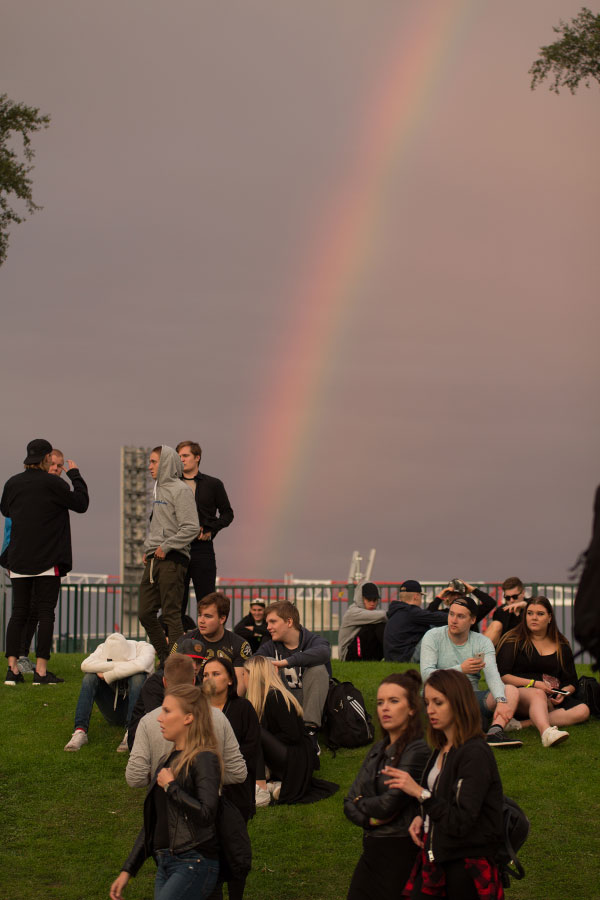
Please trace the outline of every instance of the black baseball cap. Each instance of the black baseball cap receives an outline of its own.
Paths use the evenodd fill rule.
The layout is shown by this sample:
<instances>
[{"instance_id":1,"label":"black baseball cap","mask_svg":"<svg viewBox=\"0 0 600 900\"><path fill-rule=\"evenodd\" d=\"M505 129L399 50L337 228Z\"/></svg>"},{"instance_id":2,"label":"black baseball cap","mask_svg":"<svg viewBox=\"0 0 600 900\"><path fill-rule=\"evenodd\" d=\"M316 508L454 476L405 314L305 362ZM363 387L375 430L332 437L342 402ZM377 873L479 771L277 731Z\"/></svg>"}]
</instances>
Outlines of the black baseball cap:
<instances>
[{"instance_id":1,"label":"black baseball cap","mask_svg":"<svg viewBox=\"0 0 600 900\"><path fill-rule=\"evenodd\" d=\"M27 455L24 461L24 465L32 465L39 464L45 457L47 455L52 452L53 446L49 442L44 439L34 439L27 444Z\"/></svg>"},{"instance_id":2,"label":"black baseball cap","mask_svg":"<svg viewBox=\"0 0 600 900\"><path fill-rule=\"evenodd\" d=\"M418 581L414 580L406 580L400 585L399 592L416 593L422 593L422 586Z\"/></svg>"},{"instance_id":3,"label":"black baseball cap","mask_svg":"<svg viewBox=\"0 0 600 900\"><path fill-rule=\"evenodd\" d=\"M467 608L472 616L476 616L477 610L477 606L474 600L470 596L466 595L459 596L455 596L450 603L450 606L455 605L459 605Z\"/></svg>"},{"instance_id":4,"label":"black baseball cap","mask_svg":"<svg viewBox=\"0 0 600 900\"><path fill-rule=\"evenodd\" d=\"M362 588L362 598L370 600L380 600L380 595L379 590L376 584L371 582L366 582Z\"/></svg>"},{"instance_id":5,"label":"black baseball cap","mask_svg":"<svg viewBox=\"0 0 600 900\"><path fill-rule=\"evenodd\" d=\"M178 643L177 652L192 658L205 660L207 658L205 646L202 641L190 638L187 638Z\"/></svg>"}]
</instances>

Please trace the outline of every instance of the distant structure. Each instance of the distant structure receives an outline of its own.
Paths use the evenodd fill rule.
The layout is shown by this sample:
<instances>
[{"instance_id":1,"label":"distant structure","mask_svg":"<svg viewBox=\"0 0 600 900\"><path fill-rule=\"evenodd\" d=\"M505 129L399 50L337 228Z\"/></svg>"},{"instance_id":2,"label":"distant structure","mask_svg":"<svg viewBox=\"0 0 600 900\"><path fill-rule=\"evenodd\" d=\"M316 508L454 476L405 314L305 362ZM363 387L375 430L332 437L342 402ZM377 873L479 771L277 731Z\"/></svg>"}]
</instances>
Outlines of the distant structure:
<instances>
[{"instance_id":1,"label":"distant structure","mask_svg":"<svg viewBox=\"0 0 600 900\"><path fill-rule=\"evenodd\" d=\"M353 551L347 581L348 584L358 584L362 579L370 580L375 558L376 552L375 548L371 548L369 554L365 572L361 572L361 565L363 559L358 550Z\"/></svg>"},{"instance_id":2,"label":"distant structure","mask_svg":"<svg viewBox=\"0 0 600 900\"><path fill-rule=\"evenodd\" d=\"M121 448L121 531L120 554L120 572L121 582L127 584L139 583L143 573L142 555L151 505L153 483L148 470L148 461L151 448L126 446Z\"/></svg>"}]
</instances>

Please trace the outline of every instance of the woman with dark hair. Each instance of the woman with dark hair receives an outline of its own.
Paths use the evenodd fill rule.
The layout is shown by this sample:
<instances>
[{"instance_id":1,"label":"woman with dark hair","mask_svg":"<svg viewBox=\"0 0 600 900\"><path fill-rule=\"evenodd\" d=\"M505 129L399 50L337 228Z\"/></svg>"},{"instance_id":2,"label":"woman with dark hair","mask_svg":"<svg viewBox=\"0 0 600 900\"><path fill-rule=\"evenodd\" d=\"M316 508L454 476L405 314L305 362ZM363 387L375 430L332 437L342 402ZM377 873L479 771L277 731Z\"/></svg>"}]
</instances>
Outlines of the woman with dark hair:
<instances>
[{"instance_id":1,"label":"woman with dark hair","mask_svg":"<svg viewBox=\"0 0 600 900\"><path fill-rule=\"evenodd\" d=\"M147 857L152 855L157 864L154 898L158 900L207 900L215 886L219 870L219 850L215 823L219 801L219 792L222 779L222 765L217 749L209 703L200 688L190 685L179 685L166 692L158 721L165 739L174 743L174 750L162 760L150 784L144 803L144 824L128 858L110 889L110 900L121 900L124 889L130 878L135 875Z\"/></svg>"},{"instance_id":2,"label":"woman with dark hair","mask_svg":"<svg viewBox=\"0 0 600 900\"><path fill-rule=\"evenodd\" d=\"M344 801L344 811L349 820L363 828L363 852L355 869L346 900L371 900L374 896L381 900L395 900L409 875L418 852L407 831L417 811L417 801L401 789L390 788L386 783L388 772L405 771L418 783L430 754L423 737L421 717L422 704L419 694L421 678L417 670L412 669L402 674L391 674L380 683L377 694L377 714L384 738L369 749L358 775Z\"/></svg>"},{"instance_id":3,"label":"woman with dark hair","mask_svg":"<svg viewBox=\"0 0 600 900\"><path fill-rule=\"evenodd\" d=\"M203 669L203 689L207 695L212 706L221 710L230 722L246 764L248 774L245 781L240 784L223 785L223 795L229 798L241 812L246 823L255 813L255 790L256 768L261 750L261 731L257 715L251 703L237 694L237 680L233 665L228 658L216 657L206 662ZM230 900L242 900L246 878L242 879L228 879L228 891ZM220 882L209 900L220 900L223 894Z\"/></svg>"},{"instance_id":4,"label":"woman with dark hair","mask_svg":"<svg viewBox=\"0 0 600 900\"><path fill-rule=\"evenodd\" d=\"M421 813L414 818L409 828L409 834L421 850L401 897L417 900L433 896L453 900L503 900L504 893L495 859L503 840L503 790L494 755L482 732L479 706L470 682L463 673L453 669L440 669L432 673L425 684L424 694L428 720L428 738L433 750L419 785L407 771L388 768L388 787L401 790L421 803Z\"/></svg>"},{"instance_id":5,"label":"woman with dark hair","mask_svg":"<svg viewBox=\"0 0 600 900\"><path fill-rule=\"evenodd\" d=\"M569 736L569 732L559 730L557 726L573 725L588 720L590 713L589 708L577 694L578 678L570 645L566 637L558 630L552 606L546 597L538 596L529 599L521 623L502 638L497 651L497 666L503 682L518 688L519 701L516 713L523 717L522 725L534 724L540 733L543 746L548 747L564 742Z\"/></svg>"},{"instance_id":6,"label":"woman with dark hair","mask_svg":"<svg viewBox=\"0 0 600 900\"><path fill-rule=\"evenodd\" d=\"M316 761L313 744L304 727L302 707L292 693L286 689L271 660L263 656L255 655L244 661L243 674L247 697L256 711L261 727L261 742L262 754L257 767L256 778L257 805L268 805L271 799L287 804L315 802L333 794L339 789L337 784L313 777ZM266 781L267 767L271 781ZM266 794L266 802L261 801Z\"/></svg>"}]
</instances>

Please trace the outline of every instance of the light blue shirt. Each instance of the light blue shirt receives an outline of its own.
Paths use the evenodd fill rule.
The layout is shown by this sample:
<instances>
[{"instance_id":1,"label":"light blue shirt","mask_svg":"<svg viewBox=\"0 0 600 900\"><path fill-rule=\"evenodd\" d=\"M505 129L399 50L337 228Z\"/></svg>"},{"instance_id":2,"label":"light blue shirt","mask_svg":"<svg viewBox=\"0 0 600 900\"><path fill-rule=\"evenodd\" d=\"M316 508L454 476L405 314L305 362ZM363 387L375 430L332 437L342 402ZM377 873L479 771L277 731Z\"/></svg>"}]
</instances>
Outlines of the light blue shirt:
<instances>
[{"instance_id":1,"label":"light blue shirt","mask_svg":"<svg viewBox=\"0 0 600 900\"><path fill-rule=\"evenodd\" d=\"M461 671L461 663L465 660L483 652L485 661L483 671L489 689L496 701L505 699L504 685L498 672L494 646L491 640L477 632L469 631L466 643L458 645L453 643L449 636L447 626L441 626L429 630L422 639L420 661L421 676L424 682L437 669L455 669ZM472 685L474 690L478 690L479 676L465 673Z\"/></svg>"}]
</instances>

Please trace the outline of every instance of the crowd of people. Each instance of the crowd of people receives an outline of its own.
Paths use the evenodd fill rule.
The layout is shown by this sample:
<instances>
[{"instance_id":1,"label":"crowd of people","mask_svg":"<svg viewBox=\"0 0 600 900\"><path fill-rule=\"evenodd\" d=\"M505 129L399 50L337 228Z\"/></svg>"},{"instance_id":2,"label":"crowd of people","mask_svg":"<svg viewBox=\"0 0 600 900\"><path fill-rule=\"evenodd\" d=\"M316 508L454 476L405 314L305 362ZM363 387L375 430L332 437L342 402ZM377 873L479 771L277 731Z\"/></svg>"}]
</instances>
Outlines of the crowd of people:
<instances>
[{"instance_id":1,"label":"crowd of people","mask_svg":"<svg viewBox=\"0 0 600 900\"><path fill-rule=\"evenodd\" d=\"M247 615L229 631L230 599L216 589L215 535L234 519L222 481L199 472L201 453L198 443L184 440L174 449L162 444L150 453L149 470L155 484L140 592L139 617L149 640L132 641L115 631L82 662L83 678L66 752L76 752L86 745L94 703L108 722L126 729L116 751L129 753L125 777L131 787L146 787L142 828L110 891L111 900L121 900L126 884L150 855L156 862L155 900L189 897L219 900L225 882L231 900L242 900L250 858L247 824L259 806L316 802L337 792L338 785L315 776L320 766L319 734L330 684L332 648L327 640L303 626L294 603L253 598ZM425 609L422 585L413 579L402 582L397 599L383 609L377 584L361 581L340 625L338 645L341 660L411 663L420 667L386 675L377 689L377 715L383 738L371 747L343 803L346 817L363 830L363 850L350 883L348 900L437 897L500 900L504 895L496 857L502 842L502 787L493 749L521 748L520 730L535 726L546 749L564 743L570 735L565 729L588 719L590 711L579 691L572 651L545 596L526 597L523 582L513 576L502 583L503 604L468 582L454 578ZM77 466L43 439L28 444L24 471L5 483L0 508L7 521L1 564L10 571L14 603L6 634L7 686L23 684L28 662L36 685L56 685L63 681L47 669L61 576L71 569L69 510L85 513L90 499ZM187 617L189 583L197 595L197 623ZM37 629L36 667L29 662L30 644ZM484 634L478 628L492 614Z\"/></svg>"}]
</instances>

